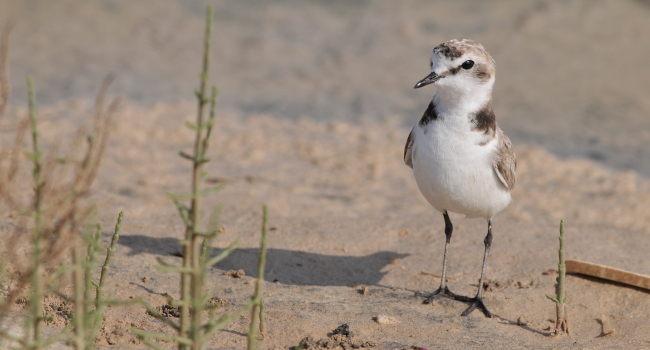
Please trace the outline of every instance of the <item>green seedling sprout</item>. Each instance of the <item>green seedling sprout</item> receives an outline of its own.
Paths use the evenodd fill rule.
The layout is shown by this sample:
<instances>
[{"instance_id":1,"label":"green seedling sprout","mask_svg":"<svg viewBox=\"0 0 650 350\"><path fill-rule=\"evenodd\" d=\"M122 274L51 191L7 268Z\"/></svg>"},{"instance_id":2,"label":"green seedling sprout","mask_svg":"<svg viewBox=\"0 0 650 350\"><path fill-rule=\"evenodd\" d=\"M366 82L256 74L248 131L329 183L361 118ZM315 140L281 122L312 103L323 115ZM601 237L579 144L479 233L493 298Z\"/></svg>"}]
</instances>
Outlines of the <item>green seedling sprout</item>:
<instances>
[{"instance_id":1,"label":"green seedling sprout","mask_svg":"<svg viewBox=\"0 0 650 350\"><path fill-rule=\"evenodd\" d=\"M103 313L108 305L121 305L127 303L119 301L104 299L103 288L106 281L110 263L116 250L116 245L119 238L124 213L120 211L110 245L106 250L106 256L101 271L99 284L92 279L93 270L98 267L95 256L101 247L100 243L103 226L99 223L96 227L96 233L88 236L87 256L83 260L81 250L78 246L74 251L75 265L75 292L74 335L71 335L71 340L77 350L91 349L94 343L103 320Z\"/></svg>"},{"instance_id":2,"label":"green seedling sprout","mask_svg":"<svg viewBox=\"0 0 650 350\"><path fill-rule=\"evenodd\" d=\"M556 297L549 295L545 296L556 304L556 324L554 330L555 334L561 334L562 331L570 335L568 318L566 310L566 304L569 300L565 296L565 291L564 284L566 271L565 258L565 253L564 249L565 245L565 239L564 220L561 220L560 227L560 239L558 272L558 276L556 279L557 283L556 292Z\"/></svg>"}]
</instances>

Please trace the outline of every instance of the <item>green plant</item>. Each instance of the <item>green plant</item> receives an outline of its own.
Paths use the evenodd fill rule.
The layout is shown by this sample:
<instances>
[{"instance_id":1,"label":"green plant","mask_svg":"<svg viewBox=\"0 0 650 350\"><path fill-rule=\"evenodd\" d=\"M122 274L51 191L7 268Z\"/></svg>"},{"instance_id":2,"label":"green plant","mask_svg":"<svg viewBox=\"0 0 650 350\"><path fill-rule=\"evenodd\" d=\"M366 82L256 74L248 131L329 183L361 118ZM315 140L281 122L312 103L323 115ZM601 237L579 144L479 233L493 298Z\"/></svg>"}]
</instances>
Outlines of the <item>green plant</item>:
<instances>
[{"instance_id":1,"label":"green plant","mask_svg":"<svg viewBox=\"0 0 650 350\"><path fill-rule=\"evenodd\" d=\"M79 132L70 145L66 154L61 155L57 144L52 146L46 154L41 147L33 79L30 75L27 80L28 86L29 116L27 120L8 127L3 126L0 130L16 131L12 149L0 151L0 203L23 215L16 229L5 241L0 254L5 260L0 272L5 279L9 281L10 286L0 305L0 324L20 296L26 293L29 310L24 327L24 337L20 338L0 329L0 337L10 340L26 349L43 349L56 341L69 338L73 323L53 336L45 338L42 331L43 323L47 320L42 312L45 295L56 294L66 299L59 291L62 277L77 268L63 263L63 256L79 243L79 230L95 208L84 201L94 180L107 143L110 120L120 100L116 99L104 109L104 96L112 78L106 78L97 97L95 109L95 124L91 133ZM3 117L10 90L7 66L9 27L3 31L0 41L0 117ZM30 178L22 175L26 172L23 155L30 161L33 193L26 201L24 188L29 185L22 180ZM31 131L31 152L22 152L23 144L27 130ZM87 139L87 147L83 147L83 141Z\"/></svg>"},{"instance_id":2,"label":"green plant","mask_svg":"<svg viewBox=\"0 0 650 350\"><path fill-rule=\"evenodd\" d=\"M266 253L268 226L268 210L266 204L263 208L263 212L262 231L258 261L258 267L256 285L254 294L251 303L253 307L251 315L251 322L250 326L246 331L248 338L248 350L257 349L258 333L257 335L258 324L259 322L259 330L262 336L265 334L264 303L261 298L263 289L264 274L264 270L266 258Z\"/></svg>"},{"instance_id":3,"label":"green plant","mask_svg":"<svg viewBox=\"0 0 650 350\"><path fill-rule=\"evenodd\" d=\"M267 210L264 206L264 214L257 283L255 293L249 303L232 315L226 314L216 319L216 306L208 304L208 296L204 291L204 282L206 270L229 255L240 242L237 240L215 257L208 257L208 249L211 241L219 235L218 225L211 225L206 232L199 228L202 196L219 191L223 186L202 189L202 184L207 175L203 170L204 164L210 161L206 154L215 120L217 89L214 85L209 96L206 91L209 77L210 48L213 11L210 5L207 12L202 70L200 74L200 86L195 93L198 100L198 108L196 124L186 122L186 126L196 133L192 155L181 151L179 156L190 161L192 165L192 176L190 193L184 194L168 193L174 203L185 226L185 237L180 242L183 247L183 260L181 266L174 266L159 258L159 269L180 274L180 300L168 299L169 305L180 307L180 323L176 323L164 318L149 305L141 301L151 315L171 326L178 334L165 334L145 332L134 328L133 333L152 348L161 349L152 339L175 341L180 349L204 349L207 342L213 334L240 317L246 312L253 309L252 325L247 331L249 338L249 348L254 346L257 339L258 316L263 308L261 298L266 251L267 231ZM201 318L204 310L210 310L209 320L204 324ZM206 108L209 103L209 114L206 119ZM189 199L189 206L183 202Z\"/></svg>"},{"instance_id":4,"label":"green plant","mask_svg":"<svg viewBox=\"0 0 650 350\"><path fill-rule=\"evenodd\" d=\"M35 96L32 77L28 76L27 80L28 84L29 98L29 111L32 133L32 140L33 150L31 154L25 153L33 161L33 176L35 191L33 210L32 215L34 218L35 224L32 233L32 238L33 244L31 280L32 286L32 291L30 299L30 316L27 322L28 327L32 325L33 332L32 339L36 341L41 340L41 335L43 320L43 308L44 288L42 280L43 268L41 261L43 246L44 225L43 198L44 183L42 169L43 165L42 163L43 155L38 143L39 134L37 124L35 104Z\"/></svg>"},{"instance_id":5,"label":"green plant","mask_svg":"<svg viewBox=\"0 0 650 350\"><path fill-rule=\"evenodd\" d=\"M85 236L88 243L86 256L84 259L81 247L77 246L74 250L74 270L75 290L74 295L75 305L73 322L74 326L74 333L69 337L77 350L88 349L92 348L103 319L103 313L106 307L112 304L124 304L123 302L103 299L103 289L109 268L110 262L116 250L115 246L119 238L124 213L120 211L110 245L106 250L106 257L101 269L100 283L95 282L92 277L93 270L98 267L95 257L96 252L102 248L100 242L102 231L102 224L97 224L96 233Z\"/></svg>"},{"instance_id":6,"label":"green plant","mask_svg":"<svg viewBox=\"0 0 650 350\"><path fill-rule=\"evenodd\" d=\"M557 283L556 292L556 297L549 295L545 296L556 304L556 323L554 331L556 335L564 332L570 335L568 317L566 311L566 304L569 300L565 296L564 282L566 271L564 245L565 247L565 239L564 220L561 220L560 227L560 239L558 272L558 276L556 279Z\"/></svg>"}]
</instances>

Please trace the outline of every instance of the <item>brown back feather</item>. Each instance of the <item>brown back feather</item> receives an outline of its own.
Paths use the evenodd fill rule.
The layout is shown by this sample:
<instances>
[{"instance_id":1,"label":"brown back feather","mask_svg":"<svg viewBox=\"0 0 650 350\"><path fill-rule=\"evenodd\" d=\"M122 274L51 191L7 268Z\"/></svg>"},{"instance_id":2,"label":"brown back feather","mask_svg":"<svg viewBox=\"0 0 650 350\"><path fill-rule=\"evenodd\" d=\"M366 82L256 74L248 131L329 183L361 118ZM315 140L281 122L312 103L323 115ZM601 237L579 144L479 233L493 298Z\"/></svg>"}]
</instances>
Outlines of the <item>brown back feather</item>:
<instances>
[{"instance_id":1,"label":"brown back feather","mask_svg":"<svg viewBox=\"0 0 650 350\"><path fill-rule=\"evenodd\" d=\"M498 133L499 143L497 149L497 153L495 156L493 163L493 167L503 185L511 191L514 189L516 177L516 156L511 142L507 136L502 130L498 129Z\"/></svg>"}]
</instances>

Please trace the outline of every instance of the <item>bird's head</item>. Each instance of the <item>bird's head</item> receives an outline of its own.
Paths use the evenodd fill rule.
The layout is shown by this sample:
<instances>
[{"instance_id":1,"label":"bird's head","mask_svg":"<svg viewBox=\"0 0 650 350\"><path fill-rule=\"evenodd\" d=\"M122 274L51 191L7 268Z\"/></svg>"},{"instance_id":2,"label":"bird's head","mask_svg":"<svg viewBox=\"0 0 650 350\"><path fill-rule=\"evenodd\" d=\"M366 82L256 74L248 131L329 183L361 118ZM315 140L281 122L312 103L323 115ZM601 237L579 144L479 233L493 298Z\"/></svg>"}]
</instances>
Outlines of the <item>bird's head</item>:
<instances>
[{"instance_id":1,"label":"bird's head","mask_svg":"<svg viewBox=\"0 0 650 350\"><path fill-rule=\"evenodd\" d=\"M414 88L419 88L434 83L441 90L456 94L475 94L481 92L490 93L495 82L495 63L493 59L481 44L472 40L464 39L454 39L441 44L434 48L431 57L431 73L416 84Z\"/></svg>"}]
</instances>

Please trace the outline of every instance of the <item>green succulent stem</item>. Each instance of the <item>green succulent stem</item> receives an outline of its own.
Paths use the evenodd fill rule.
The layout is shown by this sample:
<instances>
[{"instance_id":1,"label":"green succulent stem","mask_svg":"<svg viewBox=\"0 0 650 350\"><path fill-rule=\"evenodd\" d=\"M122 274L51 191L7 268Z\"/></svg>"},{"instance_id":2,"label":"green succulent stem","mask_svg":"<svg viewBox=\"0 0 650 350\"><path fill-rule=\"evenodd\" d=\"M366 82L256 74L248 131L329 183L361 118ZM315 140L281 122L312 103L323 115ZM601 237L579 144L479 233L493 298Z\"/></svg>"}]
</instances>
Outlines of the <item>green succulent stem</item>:
<instances>
[{"instance_id":1,"label":"green succulent stem","mask_svg":"<svg viewBox=\"0 0 650 350\"><path fill-rule=\"evenodd\" d=\"M85 349L83 337L85 333L85 317L87 311L85 307L84 296L85 296L84 289L85 284L84 281L84 270L84 261L82 257L81 247L76 246L73 250L73 260L75 268L74 273L74 293L75 309L73 322L75 330L72 341L76 350L81 350Z\"/></svg>"},{"instance_id":2,"label":"green succulent stem","mask_svg":"<svg viewBox=\"0 0 650 350\"><path fill-rule=\"evenodd\" d=\"M200 85L196 93L198 103L196 125L190 125L196 132L192 156L181 152L182 157L192 161L192 175L190 207L187 211L187 221L192 224L186 225L185 240L183 252L183 266L184 270L181 274L181 311L179 337L191 339L191 344L178 342L178 348L182 350L191 348L198 349L203 346L198 342L199 336L202 312L204 308L203 293L204 272L201 262L203 236L196 234L200 219L201 207L203 167L206 162L205 153L207 149L207 134L205 124L205 108L210 100L205 98L209 75L210 48L213 12L212 6L209 6L207 11L202 68L200 75ZM193 314L190 320L190 307L194 310Z\"/></svg>"},{"instance_id":3,"label":"green succulent stem","mask_svg":"<svg viewBox=\"0 0 650 350\"><path fill-rule=\"evenodd\" d=\"M565 332L569 335L569 325L566 310L566 304L569 300L565 296L565 287L564 285L566 272L565 257L565 235L564 220L561 220L560 227L560 235L559 239L560 245L558 254L559 258L557 283L556 288L556 297L549 295L545 296L556 304L556 317L557 315L555 333Z\"/></svg>"},{"instance_id":4,"label":"green succulent stem","mask_svg":"<svg viewBox=\"0 0 650 350\"><path fill-rule=\"evenodd\" d=\"M258 324L259 322L260 331L263 335L262 328L266 328L263 324L263 302L261 298L262 297L264 277L264 272L266 256L266 248L268 240L267 236L268 232L268 210L265 204L263 208L262 231L259 254L258 261L258 265L257 278L255 287L255 291L251 299L254 305L252 310L250 327L248 331L248 350L257 349L258 334L257 333Z\"/></svg>"},{"instance_id":5,"label":"green succulent stem","mask_svg":"<svg viewBox=\"0 0 650 350\"><path fill-rule=\"evenodd\" d=\"M110 266L112 258L116 251L116 245L119 239L120 231L121 233L122 222L125 212L121 211L118 216L117 222L115 226L114 233L112 237L111 242L107 250L106 257L103 265L101 269L100 281L97 287L96 292L95 303L95 307L98 308L102 301L103 294L103 290Z\"/></svg>"},{"instance_id":6,"label":"green succulent stem","mask_svg":"<svg viewBox=\"0 0 650 350\"><path fill-rule=\"evenodd\" d=\"M225 314L217 319L215 308L208 304L208 296L204 290L206 272L212 265L225 258L233 251L239 242L237 240L215 257L210 257L210 243L218 236L219 228L220 209L213 211L208 229L200 230L200 218L202 211L202 197L223 189L223 184L209 188L202 188L207 175L203 166L211 160L206 156L216 117L217 87L213 86L208 94L210 51L213 11L212 6L208 6L204 42L204 50L199 88L195 90L197 101L197 115L195 123L185 122L186 126L196 134L191 154L182 151L178 154L192 163L192 178L189 193L181 194L167 193L174 203L185 226L184 238L179 242L183 247L182 263L178 267L159 258L158 270L180 274L180 300L169 300L169 305L180 307L180 322L177 324L166 319L144 302L143 303L151 315L175 329L178 333L173 335L150 333L134 329L134 334L152 348L162 348L153 340L163 340L176 342L179 350L205 350L206 343L215 332L227 326L247 312L253 310L253 330L257 327L257 323L263 323L262 291L268 228L267 210L265 205L264 210L257 282L251 301L231 315ZM256 336L252 330L249 334L249 348L256 348ZM208 323L203 323L202 318L205 310L211 311ZM181 203L189 200L189 205Z\"/></svg>"},{"instance_id":7,"label":"green succulent stem","mask_svg":"<svg viewBox=\"0 0 650 350\"><path fill-rule=\"evenodd\" d=\"M30 299L30 317L28 320L31 326L27 329L34 329L30 339L26 339L37 343L41 340L43 320L43 301L44 295L43 272L41 257L43 249L43 237L45 229L44 224L43 200L44 184L42 170L42 152L39 146L39 132L37 122L37 117L34 86L32 75L27 77L29 108L29 112L32 135L32 153L31 158L33 165L32 175L35 186L34 207L33 215L35 220L35 225L32 232L32 237L34 249L32 257L32 291ZM41 346L36 345L34 349L39 349ZM26 332L26 336L30 338L29 332Z\"/></svg>"}]
</instances>

